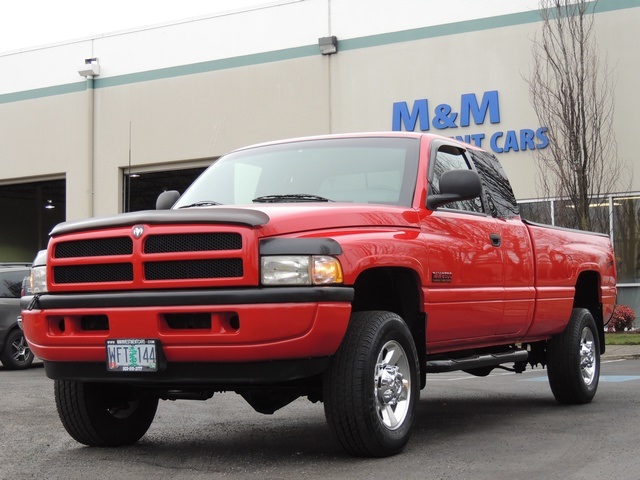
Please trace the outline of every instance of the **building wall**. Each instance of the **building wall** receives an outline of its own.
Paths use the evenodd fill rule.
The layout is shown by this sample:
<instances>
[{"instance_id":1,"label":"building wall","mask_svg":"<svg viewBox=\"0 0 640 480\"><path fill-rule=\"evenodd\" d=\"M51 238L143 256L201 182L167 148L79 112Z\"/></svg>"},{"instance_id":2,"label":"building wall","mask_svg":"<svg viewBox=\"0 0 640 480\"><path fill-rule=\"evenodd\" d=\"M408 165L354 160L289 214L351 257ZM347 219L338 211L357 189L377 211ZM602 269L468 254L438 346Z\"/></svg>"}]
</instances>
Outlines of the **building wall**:
<instances>
[{"instance_id":1,"label":"building wall","mask_svg":"<svg viewBox=\"0 0 640 480\"><path fill-rule=\"evenodd\" d=\"M38 179L67 178L67 219L121 212L121 172L131 164L136 169L209 161L232 149L247 144L291 136L367 130L391 130L394 103L405 102L410 109L416 100L427 100L432 121L438 105L447 105L460 114L461 95L499 92L500 123L441 129L428 124L430 131L450 136L484 133L483 148L493 133L539 128L524 78L530 73L532 40L540 29L537 1L408 0L392 8L381 0L293 0L266 4L263 8L86 39L0 56L0 184ZM640 0L599 0L596 24L599 44L617 78L616 127L619 155L637 165L632 143L640 112L635 84L640 68L635 27L640 21ZM537 198L532 150L499 154L519 199ZM99 58L101 73L92 83L76 73L85 58ZM318 37L337 35L340 52L330 56L321 56L317 44ZM640 191L640 175L634 175L632 191Z\"/></svg>"},{"instance_id":2,"label":"building wall","mask_svg":"<svg viewBox=\"0 0 640 480\"><path fill-rule=\"evenodd\" d=\"M87 160L90 146L90 128L86 104L87 92L78 92L0 104L0 183L4 184L31 181L66 178L70 187L68 191L67 218L81 218L91 215L90 164Z\"/></svg>"},{"instance_id":3,"label":"building wall","mask_svg":"<svg viewBox=\"0 0 640 480\"><path fill-rule=\"evenodd\" d=\"M103 215L118 211L120 197L114 193L121 169L127 166L130 134L132 163L135 167L202 159L211 159L239 146L291 136L298 136L329 132L328 115L329 104L326 83L328 59L318 56L251 65L205 73L96 89L96 136L97 176L112 188L100 188L96 193L96 215Z\"/></svg>"}]
</instances>

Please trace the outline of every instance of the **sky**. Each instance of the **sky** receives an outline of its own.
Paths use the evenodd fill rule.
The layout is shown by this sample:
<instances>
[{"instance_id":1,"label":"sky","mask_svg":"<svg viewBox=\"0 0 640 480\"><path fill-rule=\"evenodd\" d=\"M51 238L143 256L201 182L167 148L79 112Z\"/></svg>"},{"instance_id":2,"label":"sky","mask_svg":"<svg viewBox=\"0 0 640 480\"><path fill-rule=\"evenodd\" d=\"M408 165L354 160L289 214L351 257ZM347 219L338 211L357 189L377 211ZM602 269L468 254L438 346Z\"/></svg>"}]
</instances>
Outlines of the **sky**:
<instances>
[{"instance_id":1,"label":"sky","mask_svg":"<svg viewBox=\"0 0 640 480\"><path fill-rule=\"evenodd\" d=\"M259 5L278 3L271 0L105 0L94 2L83 0L5 0L0 3L0 53L8 52L84 38L120 31L236 10Z\"/></svg>"}]
</instances>

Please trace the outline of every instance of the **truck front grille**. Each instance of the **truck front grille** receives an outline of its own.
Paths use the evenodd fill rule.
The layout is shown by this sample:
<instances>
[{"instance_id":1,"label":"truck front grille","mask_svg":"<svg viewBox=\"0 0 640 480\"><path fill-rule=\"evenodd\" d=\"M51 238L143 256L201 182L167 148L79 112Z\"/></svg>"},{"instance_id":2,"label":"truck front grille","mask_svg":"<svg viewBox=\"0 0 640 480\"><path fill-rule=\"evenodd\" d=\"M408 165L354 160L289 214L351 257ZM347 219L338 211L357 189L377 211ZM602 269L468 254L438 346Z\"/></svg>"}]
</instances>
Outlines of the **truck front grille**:
<instances>
[{"instance_id":1,"label":"truck front grille","mask_svg":"<svg viewBox=\"0 0 640 480\"><path fill-rule=\"evenodd\" d=\"M250 230L226 226L223 232L219 226L147 225L142 238L134 238L131 226L105 232L82 233L83 238L61 237L52 239L52 259L51 263L53 286L65 291L78 290L102 290L167 288L167 281L174 280L172 287L197 287L221 285L247 285L257 283L257 269L253 266L248 277L245 261L255 262L254 256L246 253L258 250ZM98 237L107 234L111 236Z\"/></svg>"},{"instance_id":2,"label":"truck front grille","mask_svg":"<svg viewBox=\"0 0 640 480\"><path fill-rule=\"evenodd\" d=\"M55 258L68 258L91 257L126 255L133 253L133 240L129 237L114 237L110 238L104 238L85 240L77 240L60 243L56 245L54 253Z\"/></svg>"},{"instance_id":3,"label":"truck front grille","mask_svg":"<svg viewBox=\"0 0 640 480\"><path fill-rule=\"evenodd\" d=\"M221 278L243 277L243 266L241 258L233 259L192 260L186 261L176 261L154 262L145 263L145 279L150 280L190 279Z\"/></svg>"},{"instance_id":4,"label":"truck front grille","mask_svg":"<svg viewBox=\"0 0 640 480\"><path fill-rule=\"evenodd\" d=\"M199 233L197 234L175 234L153 235L147 238L144 245L144 253L151 254L158 253L181 252L211 251L238 250L242 248L242 238L240 234L236 233Z\"/></svg>"},{"instance_id":5,"label":"truck front grille","mask_svg":"<svg viewBox=\"0 0 640 480\"><path fill-rule=\"evenodd\" d=\"M82 283L124 282L133 280L133 267L131 263L112 263L108 264L88 265L66 266L58 266L54 268L54 281L59 284Z\"/></svg>"}]
</instances>

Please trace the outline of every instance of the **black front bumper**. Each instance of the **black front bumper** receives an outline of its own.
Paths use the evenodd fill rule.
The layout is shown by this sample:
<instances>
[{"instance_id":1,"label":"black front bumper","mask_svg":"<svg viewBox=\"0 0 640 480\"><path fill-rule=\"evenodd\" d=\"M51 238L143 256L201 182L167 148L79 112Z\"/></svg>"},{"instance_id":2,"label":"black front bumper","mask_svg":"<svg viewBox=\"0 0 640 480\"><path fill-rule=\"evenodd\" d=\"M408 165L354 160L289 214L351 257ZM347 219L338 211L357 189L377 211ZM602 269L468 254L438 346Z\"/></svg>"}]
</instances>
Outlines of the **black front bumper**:
<instances>
[{"instance_id":1,"label":"black front bumper","mask_svg":"<svg viewBox=\"0 0 640 480\"><path fill-rule=\"evenodd\" d=\"M104 383L114 383L162 388L189 388L204 387L220 390L233 390L244 387L275 386L288 384L316 376L324 372L328 365L330 357L261 362L239 363L167 363L158 372L109 372L105 362L44 362L45 370L48 377L55 380Z\"/></svg>"}]
</instances>

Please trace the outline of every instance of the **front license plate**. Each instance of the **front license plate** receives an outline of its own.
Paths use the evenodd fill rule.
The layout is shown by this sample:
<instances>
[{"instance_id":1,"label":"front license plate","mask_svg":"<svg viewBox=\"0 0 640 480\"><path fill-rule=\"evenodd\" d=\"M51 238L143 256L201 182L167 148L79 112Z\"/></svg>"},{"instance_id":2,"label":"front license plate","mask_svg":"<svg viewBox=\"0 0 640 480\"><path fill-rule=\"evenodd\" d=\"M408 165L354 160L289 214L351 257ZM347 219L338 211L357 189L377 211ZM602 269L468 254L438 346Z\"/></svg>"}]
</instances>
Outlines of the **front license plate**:
<instances>
[{"instance_id":1,"label":"front license plate","mask_svg":"<svg viewBox=\"0 0 640 480\"><path fill-rule=\"evenodd\" d=\"M158 370L157 357L157 340L149 339L118 339L114 340L107 340L106 344L107 362L107 371L138 372L142 372L149 371L154 372Z\"/></svg>"}]
</instances>

